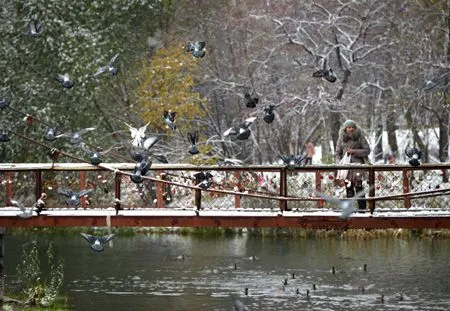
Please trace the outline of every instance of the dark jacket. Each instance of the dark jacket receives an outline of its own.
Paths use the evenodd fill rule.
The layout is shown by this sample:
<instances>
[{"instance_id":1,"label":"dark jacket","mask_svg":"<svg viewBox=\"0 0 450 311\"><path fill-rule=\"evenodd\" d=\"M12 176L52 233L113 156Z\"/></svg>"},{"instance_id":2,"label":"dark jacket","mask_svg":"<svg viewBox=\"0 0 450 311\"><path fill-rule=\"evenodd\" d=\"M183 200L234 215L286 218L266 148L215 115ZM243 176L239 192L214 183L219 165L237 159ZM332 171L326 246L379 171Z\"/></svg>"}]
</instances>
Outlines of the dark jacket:
<instances>
[{"instance_id":1,"label":"dark jacket","mask_svg":"<svg viewBox=\"0 0 450 311\"><path fill-rule=\"evenodd\" d=\"M336 163L339 163L347 150L350 149L354 149L354 153L351 157L351 163L369 164L368 157L370 153L370 147L366 139L359 128L356 128L351 137L344 129L340 129L338 140L336 145L335 158Z\"/></svg>"}]
</instances>

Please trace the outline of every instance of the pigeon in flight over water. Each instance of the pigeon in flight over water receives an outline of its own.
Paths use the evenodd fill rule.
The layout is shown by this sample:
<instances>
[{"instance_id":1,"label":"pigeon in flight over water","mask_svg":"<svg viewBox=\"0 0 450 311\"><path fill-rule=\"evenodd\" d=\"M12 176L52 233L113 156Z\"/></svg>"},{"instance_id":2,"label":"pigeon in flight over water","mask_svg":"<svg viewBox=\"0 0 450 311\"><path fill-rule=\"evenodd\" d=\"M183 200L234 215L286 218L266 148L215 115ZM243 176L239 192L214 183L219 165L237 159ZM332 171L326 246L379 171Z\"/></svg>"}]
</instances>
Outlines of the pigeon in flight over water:
<instances>
[{"instance_id":1,"label":"pigeon in flight over water","mask_svg":"<svg viewBox=\"0 0 450 311\"><path fill-rule=\"evenodd\" d=\"M81 143L82 141L82 137L80 136L90 131L96 130L95 129L95 127L91 127L83 129L82 129L76 132L70 132L61 134L56 136L58 138L62 137L63 138L70 138L70 142L74 145L77 145Z\"/></svg>"},{"instance_id":2,"label":"pigeon in flight over water","mask_svg":"<svg viewBox=\"0 0 450 311\"><path fill-rule=\"evenodd\" d=\"M44 30L44 26L42 21L39 21L31 20L28 25L28 29L26 33L26 34L36 38L40 36Z\"/></svg>"},{"instance_id":3,"label":"pigeon in flight over water","mask_svg":"<svg viewBox=\"0 0 450 311\"><path fill-rule=\"evenodd\" d=\"M333 72L331 68L329 70L323 69L321 69L313 73L312 77L322 78L322 77L326 79L328 81L332 83L334 83L337 79Z\"/></svg>"},{"instance_id":4,"label":"pigeon in flight over water","mask_svg":"<svg viewBox=\"0 0 450 311\"><path fill-rule=\"evenodd\" d=\"M414 166L418 166L421 164L420 161L422 154L422 152L415 147L406 147L405 151L405 155L411 159L408 161L410 165Z\"/></svg>"},{"instance_id":5,"label":"pigeon in flight over water","mask_svg":"<svg viewBox=\"0 0 450 311\"><path fill-rule=\"evenodd\" d=\"M69 189L62 189L58 188L57 191L58 194L63 195L67 197L66 202L69 206L77 208L77 207L81 202L80 198L89 194L95 190L91 189L86 189L79 192L74 192L73 190Z\"/></svg>"},{"instance_id":6,"label":"pigeon in flight over water","mask_svg":"<svg viewBox=\"0 0 450 311\"><path fill-rule=\"evenodd\" d=\"M193 133L188 133L188 140L190 144L188 151L189 154L194 155L199 153L199 151L197 147L197 144L199 139L199 135L197 131Z\"/></svg>"},{"instance_id":7,"label":"pigeon in flight over water","mask_svg":"<svg viewBox=\"0 0 450 311\"><path fill-rule=\"evenodd\" d=\"M256 120L256 117L250 117L252 118L248 118L242 123L238 126L232 127L227 130L223 133L223 136L231 136L236 138L239 140L245 140L249 138L251 133L250 128L251 124Z\"/></svg>"},{"instance_id":8,"label":"pigeon in flight over water","mask_svg":"<svg viewBox=\"0 0 450 311\"><path fill-rule=\"evenodd\" d=\"M189 42L185 48L185 52L192 52L192 55L196 58L202 58L206 55L205 48L206 43L201 41L196 41L198 42Z\"/></svg>"},{"instance_id":9,"label":"pigeon in flight over water","mask_svg":"<svg viewBox=\"0 0 450 311\"><path fill-rule=\"evenodd\" d=\"M58 74L55 78L63 87L69 89L73 87L74 86L74 82L73 81L67 73L63 75L62 74Z\"/></svg>"},{"instance_id":10,"label":"pigeon in flight over water","mask_svg":"<svg viewBox=\"0 0 450 311\"><path fill-rule=\"evenodd\" d=\"M275 106L273 105L268 105L270 106L266 106L263 108L264 114L263 120L267 123L272 123L274 121L274 117L275 117L273 110L274 112Z\"/></svg>"},{"instance_id":11,"label":"pigeon in flight over water","mask_svg":"<svg viewBox=\"0 0 450 311\"><path fill-rule=\"evenodd\" d=\"M341 211L340 218L344 220L348 219L356 210L355 206L356 200L351 198L343 199L332 197L323 193L318 193L318 195L324 199L324 200L330 204L337 206Z\"/></svg>"},{"instance_id":12,"label":"pigeon in flight over water","mask_svg":"<svg viewBox=\"0 0 450 311\"><path fill-rule=\"evenodd\" d=\"M100 74L108 72L112 74L111 75L115 76L118 72L118 67L114 67L114 64L118 57L120 53L118 53L114 55L108 63L107 65L99 68L94 75L95 76L99 76Z\"/></svg>"},{"instance_id":13,"label":"pigeon in flight over water","mask_svg":"<svg viewBox=\"0 0 450 311\"><path fill-rule=\"evenodd\" d=\"M257 96L251 96L247 91L244 95L246 103L246 107L251 108L255 108L258 103L259 99Z\"/></svg>"},{"instance_id":14,"label":"pigeon in flight over water","mask_svg":"<svg viewBox=\"0 0 450 311\"><path fill-rule=\"evenodd\" d=\"M12 205L19 208L22 213L16 215L19 217L25 219L31 218L33 215L33 207L27 209L21 201L17 200L11 200Z\"/></svg>"},{"instance_id":15,"label":"pigeon in flight over water","mask_svg":"<svg viewBox=\"0 0 450 311\"><path fill-rule=\"evenodd\" d=\"M233 299L233 304L235 311L249 311L248 307L244 305L244 303L238 299Z\"/></svg>"},{"instance_id":16,"label":"pigeon in flight over water","mask_svg":"<svg viewBox=\"0 0 450 311\"><path fill-rule=\"evenodd\" d=\"M164 121L172 130L176 130L175 119L177 112L174 112L170 110L169 111L165 110L164 111L163 115L164 119Z\"/></svg>"},{"instance_id":17,"label":"pigeon in flight over water","mask_svg":"<svg viewBox=\"0 0 450 311\"><path fill-rule=\"evenodd\" d=\"M104 249L103 245L107 243L112 240L112 239L115 235L114 233L100 237L99 237L84 233L81 233L82 237L91 244L90 245L90 246L93 251L100 252L104 250Z\"/></svg>"}]
</instances>

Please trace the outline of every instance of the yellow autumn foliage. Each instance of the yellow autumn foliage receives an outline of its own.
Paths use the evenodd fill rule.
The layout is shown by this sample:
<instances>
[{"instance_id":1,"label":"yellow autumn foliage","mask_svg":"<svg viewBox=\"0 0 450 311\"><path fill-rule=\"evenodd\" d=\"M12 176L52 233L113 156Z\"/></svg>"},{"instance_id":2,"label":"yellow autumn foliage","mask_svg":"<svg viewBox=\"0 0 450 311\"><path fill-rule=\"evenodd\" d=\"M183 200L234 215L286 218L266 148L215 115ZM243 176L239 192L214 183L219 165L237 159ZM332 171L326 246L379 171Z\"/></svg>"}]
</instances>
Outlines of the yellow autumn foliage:
<instances>
[{"instance_id":1,"label":"yellow autumn foliage","mask_svg":"<svg viewBox=\"0 0 450 311\"><path fill-rule=\"evenodd\" d=\"M195 121L207 115L204 109L209 102L193 89L197 82L195 78L200 75L200 62L204 59L197 59L193 57L191 53L185 53L183 44L176 43L164 48L159 49L154 55L151 60L143 63L140 75L140 83L136 91L136 95L139 103L139 107L143 112L141 116L145 122L150 122L150 126L153 132L164 133L171 135L172 130L168 128L164 122L163 115L164 110L171 110L177 112L175 120L179 133L185 133L192 131L199 130L199 124Z\"/></svg>"}]
</instances>

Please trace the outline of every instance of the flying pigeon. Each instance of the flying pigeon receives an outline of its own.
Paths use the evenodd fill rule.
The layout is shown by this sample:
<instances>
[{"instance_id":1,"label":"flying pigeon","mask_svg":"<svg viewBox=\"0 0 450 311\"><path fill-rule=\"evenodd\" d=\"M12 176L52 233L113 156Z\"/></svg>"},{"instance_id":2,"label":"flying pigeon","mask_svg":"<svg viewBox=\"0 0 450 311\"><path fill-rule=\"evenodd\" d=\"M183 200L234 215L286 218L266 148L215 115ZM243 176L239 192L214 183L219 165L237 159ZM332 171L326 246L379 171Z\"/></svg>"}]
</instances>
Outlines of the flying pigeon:
<instances>
[{"instance_id":1,"label":"flying pigeon","mask_svg":"<svg viewBox=\"0 0 450 311\"><path fill-rule=\"evenodd\" d=\"M185 48L185 52L192 52L192 55L196 58L203 58L205 55L206 54L205 49L205 42L201 42L196 41L198 42L189 42Z\"/></svg>"},{"instance_id":2,"label":"flying pigeon","mask_svg":"<svg viewBox=\"0 0 450 311\"><path fill-rule=\"evenodd\" d=\"M244 95L246 102L246 107L251 108L255 108L258 103L259 99L259 98L255 96L253 98L247 91Z\"/></svg>"},{"instance_id":3,"label":"flying pigeon","mask_svg":"<svg viewBox=\"0 0 450 311\"><path fill-rule=\"evenodd\" d=\"M62 74L58 74L55 79L59 82L60 82L63 87L69 89L73 87L74 86L74 82L73 81L69 76L67 73L63 75Z\"/></svg>"},{"instance_id":4,"label":"flying pigeon","mask_svg":"<svg viewBox=\"0 0 450 311\"><path fill-rule=\"evenodd\" d=\"M266 106L263 108L264 114L263 120L267 123L272 123L274 121L274 117L275 117L273 110L274 112L275 106L273 105L268 105L270 106Z\"/></svg>"},{"instance_id":5,"label":"flying pigeon","mask_svg":"<svg viewBox=\"0 0 450 311\"><path fill-rule=\"evenodd\" d=\"M190 144L188 151L189 154L194 155L199 153L199 151L197 147L199 136L198 132L193 132L195 133L188 133L188 140Z\"/></svg>"},{"instance_id":6,"label":"flying pigeon","mask_svg":"<svg viewBox=\"0 0 450 311\"><path fill-rule=\"evenodd\" d=\"M63 138L70 138L70 142L74 145L77 145L81 143L82 141L82 137L80 136L90 131L96 130L95 129L95 127L88 127L90 128L85 128L80 130L76 132L70 132L61 134L56 136L58 138L62 137Z\"/></svg>"},{"instance_id":7,"label":"flying pigeon","mask_svg":"<svg viewBox=\"0 0 450 311\"><path fill-rule=\"evenodd\" d=\"M31 218L33 215L33 207L32 207L28 209L25 207L23 203L17 200L11 200L12 205L18 207L22 213L21 214L17 214L18 217L25 219Z\"/></svg>"},{"instance_id":8,"label":"flying pigeon","mask_svg":"<svg viewBox=\"0 0 450 311\"><path fill-rule=\"evenodd\" d=\"M256 120L256 117L250 117L252 118L247 118L243 123L238 126L232 127L227 130L223 133L223 136L232 136L238 139L239 140L244 140L248 139L251 133L249 126Z\"/></svg>"},{"instance_id":9,"label":"flying pigeon","mask_svg":"<svg viewBox=\"0 0 450 311\"><path fill-rule=\"evenodd\" d=\"M436 78L431 79L427 81L426 80L425 86L418 90L429 91L430 91L437 87L440 83L440 82L444 80L450 75L450 70L442 75Z\"/></svg>"},{"instance_id":10,"label":"flying pigeon","mask_svg":"<svg viewBox=\"0 0 450 311\"><path fill-rule=\"evenodd\" d=\"M81 142L80 145L81 149L90 157L90 160L91 164L96 165L100 164L102 161L100 157L106 154L114 148L114 146L104 151L92 150L87 147L85 143Z\"/></svg>"},{"instance_id":11,"label":"flying pigeon","mask_svg":"<svg viewBox=\"0 0 450 311\"><path fill-rule=\"evenodd\" d=\"M422 152L415 147L412 148L408 147L405 150L405 154L410 160L408 161L410 165L414 166L418 166L421 164L419 160L421 159L422 153Z\"/></svg>"},{"instance_id":12,"label":"flying pigeon","mask_svg":"<svg viewBox=\"0 0 450 311\"><path fill-rule=\"evenodd\" d=\"M133 159L137 162L140 162L149 157L149 150L158 142L160 138L157 136L152 136L148 138L143 142L142 147L133 147L131 151L131 155Z\"/></svg>"},{"instance_id":13,"label":"flying pigeon","mask_svg":"<svg viewBox=\"0 0 450 311\"><path fill-rule=\"evenodd\" d=\"M39 21L35 21L33 20L29 22L28 27L26 34L36 38L40 36L42 33L44 29L44 27L43 22Z\"/></svg>"},{"instance_id":14,"label":"flying pigeon","mask_svg":"<svg viewBox=\"0 0 450 311\"><path fill-rule=\"evenodd\" d=\"M113 66L120 53L118 53L114 55L108 63L107 65L99 68L94 75L94 76L98 76L103 73L108 72L109 72L114 76L116 75L118 71L118 67L115 67Z\"/></svg>"},{"instance_id":15,"label":"flying pigeon","mask_svg":"<svg viewBox=\"0 0 450 311\"><path fill-rule=\"evenodd\" d=\"M321 69L313 73L312 77L322 78L322 77L326 79L328 81L332 83L334 83L337 79L333 72L331 68L329 70L323 69Z\"/></svg>"},{"instance_id":16,"label":"flying pigeon","mask_svg":"<svg viewBox=\"0 0 450 311\"><path fill-rule=\"evenodd\" d=\"M355 205L356 200L352 199L341 199L329 196L323 193L318 193L318 195L324 199L327 202L338 207L341 211L340 218L344 220L348 219L351 215L356 210Z\"/></svg>"},{"instance_id":17,"label":"flying pigeon","mask_svg":"<svg viewBox=\"0 0 450 311\"><path fill-rule=\"evenodd\" d=\"M169 162L166 156L161 154L154 154L153 157L157 160L162 163L168 164Z\"/></svg>"},{"instance_id":18,"label":"flying pigeon","mask_svg":"<svg viewBox=\"0 0 450 311\"><path fill-rule=\"evenodd\" d=\"M172 130L176 130L175 119L177 112L174 112L170 110L169 111L165 110L164 111L163 115L164 117L164 121Z\"/></svg>"},{"instance_id":19,"label":"flying pigeon","mask_svg":"<svg viewBox=\"0 0 450 311\"><path fill-rule=\"evenodd\" d=\"M194 174L195 179L196 177L196 182L198 182L197 186L203 189L204 190L208 189L211 186L212 182L213 175L211 173L207 172L206 173L202 172L197 172L199 173Z\"/></svg>"},{"instance_id":20,"label":"flying pigeon","mask_svg":"<svg viewBox=\"0 0 450 311\"><path fill-rule=\"evenodd\" d=\"M8 107L9 105L9 101L7 101L7 99L3 97L0 96L0 109L4 109Z\"/></svg>"},{"instance_id":21,"label":"flying pigeon","mask_svg":"<svg viewBox=\"0 0 450 311\"><path fill-rule=\"evenodd\" d=\"M104 249L103 245L107 243L112 240L112 239L115 235L114 233L100 237L99 237L84 233L81 233L82 237L91 244L90 246L93 251L100 252L104 250Z\"/></svg>"},{"instance_id":22,"label":"flying pigeon","mask_svg":"<svg viewBox=\"0 0 450 311\"><path fill-rule=\"evenodd\" d=\"M298 156L292 155L288 156L284 155L280 155L280 158L287 167L288 169L292 169L296 167L297 166L301 165L301 162L304 160L305 156L301 155L296 155Z\"/></svg>"},{"instance_id":23,"label":"flying pigeon","mask_svg":"<svg viewBox=\"0 0 450 311\"><path fill-rule=\"evenodd\" d=\"M73 190L69 189L62 189L58 188L57 191L58 194L63 195L67 197L66 202L69 206L77 208L77 207L81 202L80 198L87 195L95 190L91 189L86 189L79 192L74 192Z\"/></svg>"},{"instance_id":24,"label":"flying pigeon","mask_svg":"<svg viewBox=\"0 0 450 311\"><path fill-rule=\"evenodd\" d=\"M233 304L235 311L249 311L248 307L244 305L245 304L241 301L237 299L233 299Z\"/></svg>"},{"instance_id":25,"label":"flying pigeon","mask_svg":"<svg viewBox=\"0 0 450 311\"><path fill-rule=\"evenodd\" d=\"M3 129L0 129L0 142L8 142L10 139L9 134L9 130L5 128L1 128Z\"/></svg>"},{"instance_id":26,"label":"flying pigeon","mask_svg":"<svg viewBox=\"0 0 450 311\"><path fill-rule=\"evenodd\" d=\"M220 166L240 166L244 164L244 162L242 160L229 158L225 158L222 160L218 160L217 163Z\"/></svg>"},{"instance_id":27,"label":"flying pigeon","mask_svg":"<svg viewBox=\"0 0 450 311\"><path fill-rule=\"evenodd\" d=\"M53 141L60 137L57 135L57 131L56 128L50 127L47 130L47 131L44 136L44 139L48 141Z\"/></svg>"},{"instance_id":28,"label":"flying pigeon","mask_svg":"<svg viewBox=\"0 0 450 311\"><path fill-rule=\"evenodd\" d=\"M145 137L145 132L150 122L139 128L139 129L132 126L124 122L128 127L131 133L131 139L132 137L131 144L137 147L143 147L143 140Z\"/></svg>"}]
</instances>

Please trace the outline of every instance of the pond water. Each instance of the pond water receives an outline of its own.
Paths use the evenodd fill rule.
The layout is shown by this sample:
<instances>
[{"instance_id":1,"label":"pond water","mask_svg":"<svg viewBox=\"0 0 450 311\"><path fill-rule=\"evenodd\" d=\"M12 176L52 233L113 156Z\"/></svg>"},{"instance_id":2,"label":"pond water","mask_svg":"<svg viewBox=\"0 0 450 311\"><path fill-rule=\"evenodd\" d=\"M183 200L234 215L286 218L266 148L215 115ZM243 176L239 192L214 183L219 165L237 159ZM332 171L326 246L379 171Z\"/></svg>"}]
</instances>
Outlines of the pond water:
<instances>
[{"instance_id":1,"label":"pond water","mask_svg":"<svg viewBox=\"0 0 450 311\"><path fill-rule=\"evenodd\" d=\"M333 238L259 238L245 235L229 237L208 237L169 235L137 235L130 237L115 236L112 244L101 253L92 252L87 242L77 236L45 236L41 234L34 237L41 246L46 246L52 238L57 256L63 256L65 263L65 282L64 286L74 310L114 311L119 310L233 310L232 296L238 298L252 310L448 310L450 305L450 240L424 239L356 239L344 240ZM15 269L20 257L21 245L30 241L31 237L5 235L5 253L6 287L13 286L15 279ZM367 263L367 272L362 268ZM310 290L309 299L305 293ZM335 275L330 271L335 267Z\"/></svg>"}]
</instances>

